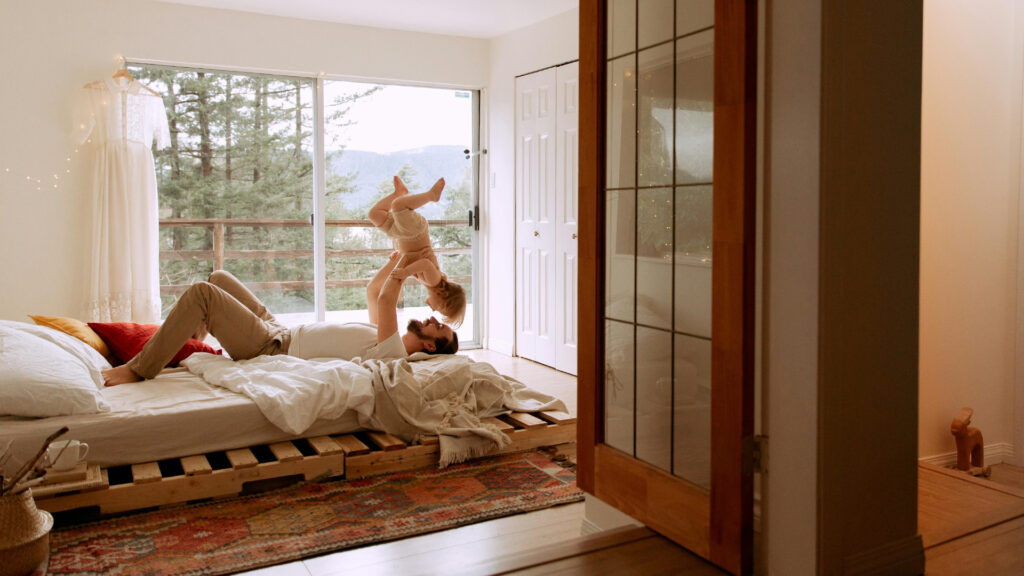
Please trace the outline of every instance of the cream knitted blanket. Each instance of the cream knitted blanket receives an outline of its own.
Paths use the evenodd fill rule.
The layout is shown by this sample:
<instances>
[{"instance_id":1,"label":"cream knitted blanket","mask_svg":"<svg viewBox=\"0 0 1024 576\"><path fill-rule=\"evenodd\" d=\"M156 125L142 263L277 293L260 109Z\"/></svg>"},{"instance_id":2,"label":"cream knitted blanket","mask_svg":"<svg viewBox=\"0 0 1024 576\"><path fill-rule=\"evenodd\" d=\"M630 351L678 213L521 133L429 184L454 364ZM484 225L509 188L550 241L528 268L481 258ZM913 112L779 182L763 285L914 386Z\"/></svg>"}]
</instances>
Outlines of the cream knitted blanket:
<instances>
[{"instance_id":1,"label":"cream knitted blanket","mask_svg":"<svg viewBox=\"0 0 1024 576\"><path fill-rule=\"evenodd\" d=\"M336 418L345 411L357 411L361 426L386 432L412 444L425 434L440 436L440 467L490 453L508 444L509 438L494 426L483 423L482 419L513 411L566 410L561 401L532 389L512 378L500 375L490 364L473 361L465 356L416 354L409 358L385 361L305 360L283 355L258 357L250 360L234 361L220 356L200 353L190 356L182 364L211 384L226 388L251 398L272 423L290 434L301 434L319 418Z\"/></svg>"},{"instance_id":2,"label":"cream knitted blanket","mask_svg":"<svg viewBox=\"0 0 1024 576\"><path fill-rule=\"evenodd\" d=\"M508 444L508 436L494 426L484 423L482 419L513 411L566 410L565 405L560 400L532 389L512 378L501 375L489 363L475 362L465 356L430 356L418 354L408 359L386 361L368 360L360 364L372 371L375 408L371 417L362 423L370 428L381 429L408 442L414 442L422 435L438 435L440 442L440 467L488 454Z\"/></svg>"}]
</instances>

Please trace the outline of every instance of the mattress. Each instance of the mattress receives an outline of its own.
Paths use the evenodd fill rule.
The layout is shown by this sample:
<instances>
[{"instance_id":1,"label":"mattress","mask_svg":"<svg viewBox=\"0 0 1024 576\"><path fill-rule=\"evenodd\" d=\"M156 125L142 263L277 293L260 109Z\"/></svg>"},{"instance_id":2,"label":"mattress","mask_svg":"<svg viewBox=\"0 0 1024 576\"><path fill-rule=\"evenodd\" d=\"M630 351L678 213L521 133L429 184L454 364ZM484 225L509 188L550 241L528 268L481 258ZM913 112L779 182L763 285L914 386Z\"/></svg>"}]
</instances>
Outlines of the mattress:
<instances>
[{"instance_id":1,"label":"mattress","mask_svg":"<svg viewBox=\"0 0 1024 576\"><path fill-rule=\"evenodd\" d=\"M253 401L242 395L211 385L182 368L165 370L154 379L105 388L102 392L112 411L104 413L32 419L0 415L0 442L12 441L12 459L4 467L11 474L39 450L47 436L64 426L70 429L61 439L77 439L90 445L86 460L104 467L153 461L270 443L300 437L286 433L266 419ZM357 412L351 411L334 420L317 420L301 437L353 432L360 429Z\"/></svg>"}]
</instances>

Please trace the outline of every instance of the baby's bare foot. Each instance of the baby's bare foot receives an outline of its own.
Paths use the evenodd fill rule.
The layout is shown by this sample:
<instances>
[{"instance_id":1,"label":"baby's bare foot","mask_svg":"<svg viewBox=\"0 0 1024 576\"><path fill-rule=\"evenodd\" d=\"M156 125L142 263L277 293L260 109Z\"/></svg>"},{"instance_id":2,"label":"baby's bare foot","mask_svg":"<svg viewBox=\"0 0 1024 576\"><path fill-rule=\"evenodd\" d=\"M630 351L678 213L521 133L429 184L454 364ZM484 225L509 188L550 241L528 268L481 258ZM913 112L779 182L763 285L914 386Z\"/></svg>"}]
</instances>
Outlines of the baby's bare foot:
<instances>
[{"instance_id":1,"label":"baby's bare foot","mask_svg":"<svg viewBox=\"0 0 1024 576\"><path fill-rule=\"evenodd\" d=\"M409 194L409 191L402 180L396 175L393 178L395 190L394 193L395 196L403 196Z\"/></svg>"},{"instance_id":2,"label":"baby's bare foot","mask_svg":"<svg viewBox=\"0 0 1024 576\"><path fill-rule=\"evenodd\" d=\"M127 383L137 382L143 379L135 373L126 364L105 370L101 372L105 382L106 386L112 386Z\"/></svg>"},{"instance_id":3,"label":"baby's bare foot","mask_svg":"<svg viewBox=\"0 0 1024 576\"><path fill-rule=\"evenodd\" d=\"M444 188L445 184L444 178L439 178L438 180L432 187L428 192L432 201L436 202L440 200L443 188Z\"/></svg>"}]
</instances>

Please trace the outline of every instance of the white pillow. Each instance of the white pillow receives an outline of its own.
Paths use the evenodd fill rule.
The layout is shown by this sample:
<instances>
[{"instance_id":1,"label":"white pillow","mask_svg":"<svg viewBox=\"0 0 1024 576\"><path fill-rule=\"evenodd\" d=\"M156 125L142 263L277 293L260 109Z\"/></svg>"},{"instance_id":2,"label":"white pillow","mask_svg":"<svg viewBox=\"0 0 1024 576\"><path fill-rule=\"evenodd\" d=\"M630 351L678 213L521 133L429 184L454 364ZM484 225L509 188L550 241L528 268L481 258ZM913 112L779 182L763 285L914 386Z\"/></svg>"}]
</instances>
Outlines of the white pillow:
<instances>
[{"instance_id":1,"label":"white pillow","mask_svg":"<svg viewBox=\"0 0 1024 576\"><path fill-rule=\"evenodd\" d=\"M78 359L85 366L89 369L91 378L98 389L103 389L105 385L101 371L111 368L111 364L96 350L81 340L64 332L45 326L6 320L0 320L0 328L8 328L26 333L47 340Z\"/></svg>"},{"instance_id":2,"label":"white pillow","mask_svg":"<svg viewBox=\"0 0 1024 576\"><path fill-rule=\"evenodd\" d=\"M105 412L111 410L93 380L90 368L77 357L49 340L0 322L0 414L30 417L40 417Z\"/></svg>"}]
</instances>

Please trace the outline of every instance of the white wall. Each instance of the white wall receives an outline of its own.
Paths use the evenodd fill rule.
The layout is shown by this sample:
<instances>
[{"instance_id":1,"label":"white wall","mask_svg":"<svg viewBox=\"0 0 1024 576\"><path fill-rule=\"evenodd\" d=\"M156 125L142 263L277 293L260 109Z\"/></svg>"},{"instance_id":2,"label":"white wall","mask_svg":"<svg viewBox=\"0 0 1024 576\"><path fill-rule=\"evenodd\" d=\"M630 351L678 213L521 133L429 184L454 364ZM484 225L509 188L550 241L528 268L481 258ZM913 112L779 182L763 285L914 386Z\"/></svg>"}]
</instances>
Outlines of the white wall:
<instances>
[{"instance_id":1,"label":"white wall","mask_svg":"<svg viewBox=\"0 0 1024 576\"><path fill-rule=\"evenodd\" d=\"M482 229L487 235L484 284L488 288L485 347L505 353L512 353L515 339L514 286L515 182L515 76L578 59L579 11L574 9L534 25L493 39L490 46L490 71L488 97L488 149L486 174L490 185L482 210Z\"/></svg>"},{"instance_id":2,"label":"white wall","mask_svg":"<svg viewBox=\"0 0 1024 576\"><path fill-rule=\"evenodd\" d=\"M318 73L348 77L481 88L488 83L489 41L393 31L134 0L47 0L43 2L0 1L0 93L0 319L27 320L26 314L82 315L85 295L82 289L90 229L84 184L65 172L73 152L67 141L74 92L84 83L111 75L118 65L117 55L150 61L314 75ZM501 193L512 190L502 184Z\"/></svg>"},{"instance_id":3,"label":"white wall","mask_svg":"<svg viewBox=\"0 0 1024 576\"><path fill-rule=\"evenodd\" d=\"M1013 2L943 0L924 4L922 147L919 455L924 458L947 456L956 450L949 428L953 416L964 405L975 409L973 424L981 429L991 459L1012 445L1015 366L1017 252L1019 184L1021 84L1022 80L1021 44L1014 20L1024 8Z\"/></svg>"}]
</instances>

